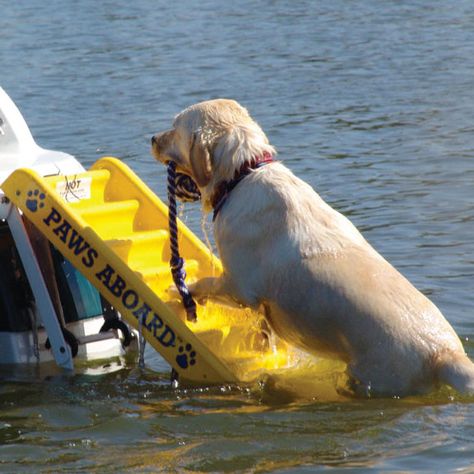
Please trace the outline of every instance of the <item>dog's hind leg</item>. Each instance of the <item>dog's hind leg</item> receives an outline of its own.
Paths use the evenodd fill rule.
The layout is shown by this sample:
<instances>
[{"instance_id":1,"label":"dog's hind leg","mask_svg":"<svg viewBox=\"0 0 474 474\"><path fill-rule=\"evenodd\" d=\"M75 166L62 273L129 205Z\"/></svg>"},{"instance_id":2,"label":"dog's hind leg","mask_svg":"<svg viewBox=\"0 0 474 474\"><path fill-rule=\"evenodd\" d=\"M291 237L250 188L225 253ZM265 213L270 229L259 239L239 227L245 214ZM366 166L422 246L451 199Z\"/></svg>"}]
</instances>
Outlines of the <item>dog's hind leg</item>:
<instances>
[{"instance_id":1,"label":"dog's hind leg","mask_svg":"<svg viewBox=\"0 0 474 474\"><path fill-rule=\"evenodd\" d=\"M455 354L447 353L438 361L437 368L437 374L440 382L449 385L461 393L470 395L474 395L474 365L466 354Z\"/></svg>"},{"instance_id":2,"label":"dog's hind leg","mask_svg":"<svg viewBox=\"0 0 474 474\"><path fill-rule=\"evenodd\" d=\"M365 398L378 397L403 397L415 393L425 393L431 389L433 382L432 377L425 378L422 376L424 363L422 358L413 357L410 364L399 364L397 359L390 357L384 358L380 354L352 360L348 365L347 372L350 382L350 387L356 396Z\"/></svg>"}]
</instances>

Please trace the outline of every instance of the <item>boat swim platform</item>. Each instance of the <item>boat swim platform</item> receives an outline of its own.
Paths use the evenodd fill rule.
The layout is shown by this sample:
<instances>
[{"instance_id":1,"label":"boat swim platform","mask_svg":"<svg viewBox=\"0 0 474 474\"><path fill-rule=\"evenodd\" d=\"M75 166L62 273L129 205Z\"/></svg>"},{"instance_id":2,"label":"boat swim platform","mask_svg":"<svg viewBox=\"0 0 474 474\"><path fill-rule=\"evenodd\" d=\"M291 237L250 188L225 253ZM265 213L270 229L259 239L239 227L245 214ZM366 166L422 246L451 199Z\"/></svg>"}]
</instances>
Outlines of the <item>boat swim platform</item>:
<instances>
[{"instance_id":1,"label":"boat swim platform","mask_svg":"<svg viewBox=\"0 0 474 474\"><path fill-rule=\"evenodd\" d=\"M31 169L22 168L14 171L1 186L5 194L55 247L76 267L121 314L123 320L136 330L142 320L142 333L146 340L169 364L177 373L181 384L202 386L255 381L265 374L285 372L298 366L298 370L292 372L294 377L301 368L301 354L270 332L262 315L247 308L232 308L209 301L197 305L197 322L187 321L185 311L178 293L169 290L173 283L169 263L170 257L168 223L168 208L129 167L116 158L104 157L97 161L88 171L70 176L58 175L43 177ZM178 221L180 254L184 257L188 283L204 277L217 276L222 272L221 262L182 222ZM334 367L323 363L322 372L332 371Z\"/></svg>"}]
</instances>

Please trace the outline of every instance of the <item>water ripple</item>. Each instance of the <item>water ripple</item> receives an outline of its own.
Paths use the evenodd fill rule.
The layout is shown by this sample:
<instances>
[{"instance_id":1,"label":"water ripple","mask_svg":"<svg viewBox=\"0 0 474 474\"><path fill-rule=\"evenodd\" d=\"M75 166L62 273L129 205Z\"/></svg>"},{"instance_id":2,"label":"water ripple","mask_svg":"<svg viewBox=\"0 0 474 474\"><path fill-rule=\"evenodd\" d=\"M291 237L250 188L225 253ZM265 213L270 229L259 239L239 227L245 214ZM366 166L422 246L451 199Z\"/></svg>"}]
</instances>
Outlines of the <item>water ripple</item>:
<instances>
[{"instance_id":1,"label":"water ripple","mask_svg":"<svg viewBox=\"0 0 474 474\"><path fill-rule=\"evenodd\" d=\"M235 98L248 107L279 151L279 157L297 174L313 185L326 200L350 217L372 244L439 306L463 338L469 355L474 355L474 335L472 286L474 270L474 183L473 86L474 9L472 2L375 1L345 2L279 1L203 2L125 1L41 2L35 0L2 6L0 21L1 84L18 103L40 145L73 153L87 166L103 155L117 155L130 165L162 198L166 198L165 171L149 157L149 136L168 127L176 112L196 101L221 96ZM442 472L470 469L474 426L470 403L449 392L426 399L329 404L300 402L276 404L254 392L238 391L175 392L169 388L166 363L152 353L146 353L151 373L140 374L128 366L118 374L98 379L3 381L0 390L0 470L7 472L311 472L333 468L351 471ZM186 215L187 225L200 234L200 218L197 206L190 206Z\"/></svg>"}]
</instances>

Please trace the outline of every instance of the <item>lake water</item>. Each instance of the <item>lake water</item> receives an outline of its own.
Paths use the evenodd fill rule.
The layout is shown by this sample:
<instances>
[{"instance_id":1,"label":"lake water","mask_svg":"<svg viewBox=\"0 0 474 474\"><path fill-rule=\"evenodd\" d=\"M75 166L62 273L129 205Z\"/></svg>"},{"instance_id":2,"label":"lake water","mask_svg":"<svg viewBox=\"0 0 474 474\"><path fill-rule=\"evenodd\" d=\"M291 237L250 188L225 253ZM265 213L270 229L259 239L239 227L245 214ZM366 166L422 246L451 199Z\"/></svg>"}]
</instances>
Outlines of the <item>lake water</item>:
<instances>
[{"instance_id":1,"label":"lake water","mask_svg":"<svg viewBox=\"0 0 474 474\"><path fill-rule=\"evenodd\" d=\"M327 201L351 218L371 243L439 306L460 335L470 356L474 357L473 287L474 283L474 4L471 0L443 1L314 1L244 0L239 2L136 0L132 1L0 0L0 84L18 104L40 145L74 154L87 166L103 155L116 155L128 163L161 197L165 197L165 171L149 156L149 139L154 132L168 128L174 114L194 102L217 97L235 98L250 110L279 151L279 156L295 173L312 184ZM157 355L147 352L147 369L141 372L134 363L111 375L43 378L39 375L0 384L0 472L282 472L474 472L474 401L446 391L422 398L331 403L314 400L282 400L265 390L230 387L176 392L168 384L168 369ZM185 218L194 231L201 233L199 208L189 205Z\"/></svg>"}]
</instances>

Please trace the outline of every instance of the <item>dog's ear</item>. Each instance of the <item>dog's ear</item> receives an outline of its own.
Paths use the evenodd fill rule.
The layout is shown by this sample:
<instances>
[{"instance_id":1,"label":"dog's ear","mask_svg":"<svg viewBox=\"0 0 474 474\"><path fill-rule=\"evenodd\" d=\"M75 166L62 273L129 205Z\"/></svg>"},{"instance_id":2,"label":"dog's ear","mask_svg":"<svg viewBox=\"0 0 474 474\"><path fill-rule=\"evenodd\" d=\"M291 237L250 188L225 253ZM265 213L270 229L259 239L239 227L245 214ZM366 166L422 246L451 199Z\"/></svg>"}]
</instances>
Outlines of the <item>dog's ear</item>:
<instances>
[{"instance_id":1,"label":"dog's ear","mask_svg":"<svg viewBox=\"0 0 474 474\"><path fill-rule=\"evenodd\" d=\"M211 157L209 147L201 141L200 134L194 132L192 139L190 154L190 163L194 179L200 188L207 185L211 178L211 174L212 170L211 165Z\"/></svg>"}]
</instances>

